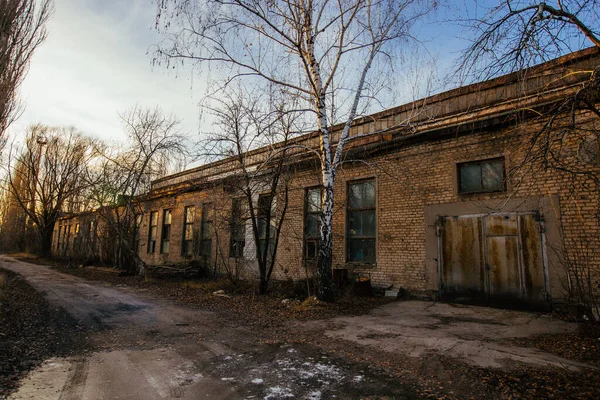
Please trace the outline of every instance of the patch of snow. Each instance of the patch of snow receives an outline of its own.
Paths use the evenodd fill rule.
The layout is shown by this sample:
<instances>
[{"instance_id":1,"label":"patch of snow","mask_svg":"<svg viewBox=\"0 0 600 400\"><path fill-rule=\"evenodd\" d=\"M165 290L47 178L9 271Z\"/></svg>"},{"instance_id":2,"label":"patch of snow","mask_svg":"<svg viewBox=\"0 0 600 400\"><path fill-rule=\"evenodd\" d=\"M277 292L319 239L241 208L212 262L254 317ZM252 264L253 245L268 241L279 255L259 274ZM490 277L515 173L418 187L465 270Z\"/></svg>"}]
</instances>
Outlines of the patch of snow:
<instances>
[{"instance_id":1,"label":"patch of snow","mask_svg":"<svg viewBox=\"0 0 600 400\"><path fill-rule=\"evenodd\" d=\"M297 351L295 349L291 348L289 350L288 348L288 353L296 353Z\"/></svg>"},{"instance_id":2,"label":"patch of snow","mask_svg":"<svg viewBox=\"0 0 600 400\"><path fill-rule=\"evenodd\" d=\"M234 378L232 377L222 377L221 380L224 381L234 381Z\"/></svg>"},{"instance_id":3,"label":"patch of snow","mask_svg":"<svg viewBox=\"0 0 600 400\"><path fill-rule=\"evenodd\" d=\"M182 386L194 384L202 379L203 375L194 371L195 369L193 363L188 363L181 365L178 369L174 371L174 376L170 380L170 384L173 386Z\"/></svg>"},{"instance_id":4,"label":"patch of snow","mask_svg":"<svg viewBox=\"0 0 600 400\"><path fill-rule=\"evenodd\" d=\"M322 395L321 391L315 390L317 391L311 391L308 395L307 399L310 400L321 400L322 396Z\"/></svg>"},{"instance_id":5,"label":"patch of snow","mask_svg":"<svg viewBox=\"0 0 600 400\"><path fill-rule=\"evenodd\" d=\"M256 378L251 381L254 384L263 384L264 380L260 378Z\"/></svg>"},{"instance_id":6,"label":"patch of snow","mask_svg":"<svg viewBox=\"0 0 600 400\"><path fill-rule=\"evenodd\" d=\"M363 381L364 377L360 375L356 375L358 376L354 376L353 381L354 382L359 383Z\"/></svg>"},{"instance_id":7,"label":"patch of snow","mask_svg":"<svg viewBox=\"0 0 600 400\"><path fill-rule=\"evenodd\" d=\"M294 396L289 388L282 387L276 386L277 387L272 387L267 389L267 393L263 400L266 400L288 398L293 398Z\"/></svg>"}]
</instances>

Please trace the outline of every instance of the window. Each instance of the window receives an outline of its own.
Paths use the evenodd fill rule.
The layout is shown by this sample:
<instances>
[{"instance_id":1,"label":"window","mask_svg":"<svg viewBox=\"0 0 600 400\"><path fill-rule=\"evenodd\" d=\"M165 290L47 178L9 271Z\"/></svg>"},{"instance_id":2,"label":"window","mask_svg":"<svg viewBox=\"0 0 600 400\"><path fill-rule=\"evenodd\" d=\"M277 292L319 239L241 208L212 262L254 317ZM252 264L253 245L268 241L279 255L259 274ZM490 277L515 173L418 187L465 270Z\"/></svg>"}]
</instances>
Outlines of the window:
<instances>
[{"instance_id":1,"label":"window","mask_svg":"<svg viewBox=\"0 0 600 400\"><path fill-rule=\"evenodd\" d=\"M244 216L243 198L237 198L232 200L231 223L230 248L230 257L235 258L243 258L244 256L246 226Z\"/></svg>"},{"instance_id":2,"label":"window","mask_svg":"<svg viewBox=\"0 0 600 400\"><path fill-rule=\"evenodd\" d=\"M64 251L68 250L69 246L70 239L71 235L72 227L73 226L70 225L66 226L66 237L63 243L63 249Z\"/></svg>"},{"instance_id":3,"label":"window","mask_svg":"<svg viewBox=\"0 0 600 400\"><path fill-rule=\"evenodd\" d=\"M375 263L376 259L376 207L375 184L375 180L368 180L348 184L347 205L347 261L352 262Z\"/></svg>"},{"instance_id":4,"label":"window","mask_svg":"<svg viewBox=\"0 0 600 400\"><path fill-rule=\"evenodd\" d=\"M185 256L191 256L193 251L193 226L195 218L195 206L186 206L184 209L184 216L183 233L182 248L181 253Z\"/></svg>"},{"instance_id":5,"label":"window","mask_svg":"<svg viewBox=\"0 0 600 400\"><path fill-rule=\"evenodd\" d=\"M160 254L168 254L170 250L170 245L171 223L172 214L171 216L171 210L168 209L163 211L163 216L161 236L161 243Z\"/></svg>"},{"instance_id":6,"label":"window","mask_svg":"<svg viewBox=\"0 0 600 400\"><path fill-rule=\"evenodd\" d=\"M318 254L320 238L321 217L322 207L321 188L310 188L306 190L305 197L305 209L304 232L304 260L312 262L316 262Z\"/></svg>"},{"instance_id":7,"label":"window","mask_svg":"<svg viewBox=\"0 0 600 400\"><path fill-rule=\"evenodd\" d=\"M139 213L135 214L135 227L134 225L135 232L134 239L135 237L135 242L134 244L136 253L138 252L140 245L140 232L142 223L143 215L142 213Z\"/></svg>"},{"instance_id":8,"label":"window","mask_svg":"<svg viewBox=\"0 0 600 400\"><path fill-rule=\"evenodd\" d=\"M200 240L200 256L206 260L210 260L211 256L212 248L213 222L213 216L214 212L213 208L212 203L207 203L202 205L201 233Z\"/></svg>"},{"instance_id":9,"label":"window","mask_svg":"<svg viewBox=\"0 0 600 400\"><path fill-rule=\"evenodd\" d=\"M505 181L504 158L497 158L493 159L458 164L458 182L459 194L472 194L477 193L500 192L505 191Z\"/></svg>"},{"instance_id":10,"label":"window","mask_svg":"<svg viewBox=\"0 0 600 400\"><path fill-rule=\"evenodd\" d=\"M90 242L93 247L95 246L97 233L96 230L96 222L93 220L89 222L89 232L88 230L89 238Z\"/></svg>"},{"instance_id":11,"label":"window","mask_svg":"<svg viewBox=\"0 0 600 400\"><path fill-rule=\"evenodd\" d=\"M274 217L275 213L273 209L274 203L272 195L260 195L258 201L258 208L257 212L259 240L259 250L262 257L265 247L268 241L268 251L267 256L272 257L274 250L274 240L275 236Z\"/></svg>"},{"instance_id":12,"label":"window","mask_svg":"<svg viewBox=\"0 0 600 400\"><path fill-rule=\"evenodd\" d=\"M147 253L154 253L155 251L157 234L158 218L158 211L152 211L150 214L150 219L148 239L148 244Z\"/></svg>"},{"instance_id":13,"label":"window","mask_svg":"<svg viewBox=\"0 0 600 400\"><path fill-rule=\"evenodd\" d=\"M73 247L73 251L76 252L79 250L80 244L80 234L79 236L80 230L80 224L78 223L76 223L74 229Z\"/></svg>"},{"instance_id":14,"label":"window","mask_svg":"<svg viewBox=\"0 0 600 400\"><path fill-rule=\"evenodd\" d=\"M58 229L58 233L56 246L57 250L60 250L61 241L61 237L62 229L63 227L59 225Z\"/></svg>"}]
</instances>

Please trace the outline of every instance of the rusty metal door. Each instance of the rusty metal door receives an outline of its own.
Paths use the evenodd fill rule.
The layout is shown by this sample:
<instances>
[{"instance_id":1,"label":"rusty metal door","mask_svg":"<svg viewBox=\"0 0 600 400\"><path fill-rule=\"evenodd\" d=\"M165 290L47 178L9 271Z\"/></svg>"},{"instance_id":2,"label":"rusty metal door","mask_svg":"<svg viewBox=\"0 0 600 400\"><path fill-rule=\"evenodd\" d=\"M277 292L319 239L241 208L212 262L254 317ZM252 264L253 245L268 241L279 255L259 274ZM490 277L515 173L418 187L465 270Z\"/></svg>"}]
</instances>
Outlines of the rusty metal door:
<instances>
[{"instance_id":1,"label":"rusty metal door","mask_svg":"<svg viewBox=\"0 0 600 400\"><path fill-rule=\"evenodd\" d=\"M505 214L444 217L440 218L438 253L441 295L443 300L492 305L513 308L545 308L547 296L545 266L542 249L542 231L537 214L530 213L518 214Z\"/></svg>"}]
</instances>

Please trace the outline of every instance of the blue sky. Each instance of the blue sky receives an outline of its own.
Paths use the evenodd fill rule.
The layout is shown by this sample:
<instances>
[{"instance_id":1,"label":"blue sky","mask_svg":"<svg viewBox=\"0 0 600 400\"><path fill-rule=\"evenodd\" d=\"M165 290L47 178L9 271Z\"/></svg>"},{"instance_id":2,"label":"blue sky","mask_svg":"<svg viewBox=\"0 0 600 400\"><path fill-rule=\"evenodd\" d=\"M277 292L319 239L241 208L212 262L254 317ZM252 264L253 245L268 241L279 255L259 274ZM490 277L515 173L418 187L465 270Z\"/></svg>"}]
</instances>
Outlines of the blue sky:
<instances>
[{"instance_id":1,"label":"blue sky","mask_svg":"<svg viewBox=\"0 0 600 400\"><path fill-rule=\"evenodd\" d=\"M193 74L191 69L183 68L171 74L163 67L152 68L150 48L161 39L154 28L156 5L150 0L55 0L55 13L47 27L49 36L34 55L28 75L21 88L21 99L27 105L23 115L11 128L10 133L14 137L22 133L28 125L39 122L51 125L73 125L86 133L106 139L123 140L121 125L118 114L137 104L141 106L159 106L167 113L175 113L183 122L183 130L196 138L199 132L210 129L210 120L202 119L198 105L205 93L205 80ZM434 92L450 89L447 76L460 51L468 44L463 38L469 34L450 21L457 16L449 8L440 10L416 30L415 35L424 40L423 45L435 60L438 81L433 86ZM452 6L468 8L471 15L484 9L471 7L472 0L466 0L459 2L449 2ZM398 103L410 100L412 95L398 96ZM411 76L407 74L404 83L400 79L398 85L410 83ZM413 63L412 68L419 74L420 65ZM490 5L496 1L486 1Z\"/></svg>"},{"instance_id":2,"label":"blue sky","mask_svg":"<svg viewBox=\"0 0 600 400\"><path fill-rule=\"evenodd\" d=\"M206 127L207 121L202 124L198 104L205 92L204 81L198 77L194 77L189 69L179 69L177 75L159 66L152 69L149 49L161 39L153 27L155 19L155 4L150 0L55 0L55 12L47 27L49 34L47 40L39 47L34 55L28 75L21 88L21 98L27 107L21 117L11 128L12 136L21 134L28 125L39 122L52 125L73 125L86 133L105 138L122 140L121 126L117 113L122 112L136 104L143 106L159 105L167 112L173 112L183 120L183 130L193 135ZM439 46L434 43L443 35L445 52L439 59L440 66L448 66L458 48L448 43L450 27L431 23L421 29L433 40L425 44L433 54L439 53ZM433 29L439 33L431 35Z\"/></svg>"}]
</instances>

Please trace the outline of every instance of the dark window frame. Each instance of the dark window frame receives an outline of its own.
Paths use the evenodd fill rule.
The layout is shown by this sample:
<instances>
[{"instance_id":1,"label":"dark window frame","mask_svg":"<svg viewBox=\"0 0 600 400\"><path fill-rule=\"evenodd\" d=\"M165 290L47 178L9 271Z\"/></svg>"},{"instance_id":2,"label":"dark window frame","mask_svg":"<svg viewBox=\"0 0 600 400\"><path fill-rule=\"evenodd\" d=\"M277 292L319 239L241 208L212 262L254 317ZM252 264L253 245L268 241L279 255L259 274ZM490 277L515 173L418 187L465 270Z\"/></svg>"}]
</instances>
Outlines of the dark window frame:
<instances>
[{"instance_id":1,"label":"dark window frame","mask_svg":"<svg viewBox=\"0 0 600 400\"><path fill-rule=\"evenodd\" d=\"M209 261L212 259L212 247L213 231L214 227L213 223L214 213L215 212L213 203L203 203L202 208L201 225L199 243L199 254L204 260ZM210 219L208 218L210 215Z\"/></svg>"},{"instance_id":2,"label":"dark window frame","mask_svg":"<svg viewBox=\"0 0 600 400\"><path fill-rule=\"evenodd\" d=\"M154 253L156 249L156 244L158 229L158 211L151 211L149 215L148 241L147 253ZM154 227L154 232L153 230Z\"/></svg>"},{"instance_id":3,"label":"dark window frame","mask_svg":"<svg viewBox=\"0 0 600 400\"><path fill-rule=\"evenodd\" d=\"M58 227L58 233L56 247L57 250L60 250L61 248L60 243L61 245L61 234L64 226L60 225Z\"/></svg>"},{"instance_id":4,"label":"dark window frame","mask_svg":"<svg viewBox=\"0 0 600 400\"><path fill-rule=\"evenodd\" d=\"M471 195L491 193L501 193L506 191L506 180L505 159L504 155L499 157L496 157L465 162L456 163L457 185L457 193L460 195ZM484 179L483 166L487 164L492 164L498 162L500 163L502 174L502 180L501 187L488 190L484 189ZM461 172L461 168L466 167L472 167L474 166L478 166L480 170L479 175L480 182L479 183L480 188L477 190L473 190L467 191L462 189L463 183Z\"/></svg>"},{"instance_id":5,"label":"dark window frame","mask_svg":"<svg viewBox=\"0 0 600 400\"><path fill-rule=\"evenodd\" d=\"M322 209L322 186L313 186L305 189L304 201L303 242L303 261L310 263L316 263L318 259L318 254L320 242L320 229ZM311 211L309 202L310 202L309 194L314 191L318 191L320 195L319 198L318 211ZM310 218L316 218L317 222L317 234L314 236L308 234L308 222ZM309 249L313 249L314 255L309 254Z\"/></svg>"},{"instance_id":6,"label":"dark window frame","mask_svg":"<svg viewBox=\"0 0 600 400\"><path fill-rule=\"evenodd\" d=\"M232 201L231 213L230 230L230 242L229 257L232 258L240 259L244 258L245 239L246 229L246 222L243 216L244 214L244 209L243 205L245 200L244 198L234 198Z\"/></svg>"},{"instance_id":7,"label":"dark window frame","mask_svg":"<svg viewBox=\"0 0 600 400\"><path fill-rule=\"evenodd\" d=\"M363 178L365 179L356 180L347 182L346 191L346 212L345 241L346 248L345 255L346 264L360 264L375 265L377 260L377 190L376 178ZM350 221L352 213L359 213L368 212L373 210L374 214L374 235L352 235L350 231L351 226ZM355 185L360 185L371 182L373 183L374 193L373 205L368 207L352 207L350 201L351 187ZM373 241L373 254L372 258L366 259L366 255L361 258L363 259L356 259L352 256L353 252L352 241Z\"/></svg>"},{"instance_id":8,"label":"dark window frame","mask_svg":"<svg viewBox=\"0 0 600 400\"><path fill-rule=\"evenodd\" d=\"M160 254L169 254L170 250L170 238L171 234L172 214L172 209L164 209L163 211L161 231ZM168 214L168 219L166 218Z\"/></svg>"},{"instance_id":9,"label":"dark window frame","mask_svg":"<svg viewBox=\"0 0 600 400\"><path fill-rule=\"evenodd\" d=\"M276 230L274 224L276 212L273 207L275 200L275 196L269 192L265 194L260 194L257 203L257 213L256 213L258 225L259 247L259 251L262 257L262 250L267 242L268 241L269 250L268 255L272 256L274 251ZM266 227L268 223L270 227L269 232L269 238L266 237ZM266 204L260 204L265 202L270 205L270 213L267 213L267 210ZM263 199L271 198L270 202ZM267 222L267 214L269 218Z\"/></svg>"},{"instance_id":10,"label":"dark window frame","mask_svg":"<svg viewBox=\"0 0 600 400\"><path fill-rule=\"evenodd\" d=\"M143 213L137 212L139 213L135 213L134 218L134 243L136 254L139 250L141 239L141 229L143 218Z\"/></svg>"},{"instance_id":11,"label":"dark window frame","mask_svg":"<svg viewBox=\"0 0 600 400\"><path fill-rule=\"evenodd\" d=\"M189 205L184 207L183 216L183 227L181 245L181 256L190 256L193 254L194 228L194 224L196 217L196 209L195 205ZM188 215L188 211L192 210L191 211L191 221Z\"/></svg>"}]
</instances>

